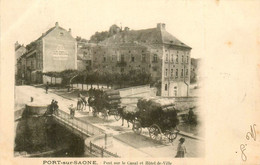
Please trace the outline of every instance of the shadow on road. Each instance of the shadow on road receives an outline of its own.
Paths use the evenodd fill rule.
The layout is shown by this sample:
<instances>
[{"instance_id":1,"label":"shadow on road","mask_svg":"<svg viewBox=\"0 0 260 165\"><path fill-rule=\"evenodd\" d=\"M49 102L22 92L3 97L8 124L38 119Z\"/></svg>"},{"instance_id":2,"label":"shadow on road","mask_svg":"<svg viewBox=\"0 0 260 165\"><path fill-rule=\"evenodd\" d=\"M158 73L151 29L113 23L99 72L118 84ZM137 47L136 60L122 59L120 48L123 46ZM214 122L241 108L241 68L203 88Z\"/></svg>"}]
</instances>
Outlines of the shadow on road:
<instances>
[{"instance_id":1,"label":"shadow on road","mask_svg":"<svg viewBox=\"0 0 260 165\"><path fill-rule=\"evenodd\" d=\"M137 135L136 133L132 132L126 132L128 133L124 133L116 135L113 137L125 143L129 144L133 147L137 148L141 149L139 148L152 147L162 147L166 145L156 142L155 142L148 137L141 135Z\"/></svg>"}]
</instances>

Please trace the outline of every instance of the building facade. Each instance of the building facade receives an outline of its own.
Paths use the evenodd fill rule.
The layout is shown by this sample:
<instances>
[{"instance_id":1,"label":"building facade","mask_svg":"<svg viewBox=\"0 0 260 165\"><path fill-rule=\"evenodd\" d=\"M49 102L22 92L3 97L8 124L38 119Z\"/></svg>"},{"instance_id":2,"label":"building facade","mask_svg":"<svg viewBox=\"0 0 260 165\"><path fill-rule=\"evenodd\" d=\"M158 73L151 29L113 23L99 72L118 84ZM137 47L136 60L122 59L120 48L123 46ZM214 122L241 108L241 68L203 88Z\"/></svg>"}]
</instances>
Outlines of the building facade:
<instances>
[{"instance_id":1,"label":"building facade","mask_svg":"<svg viewBox=\"0 0 260 165\"><path fill-rule=\"evenodd\" d=\"M17 66L19 66L20 73L19 74L26 82L31 83L45 83L48 81L46 77L42 75L42 73L51 72L58 72L69 69L77 69L77 44L76 40L72 37L70 28L68 31L63 28L56 22L55 26L50 29L37 39L26 46L27 49L25 53L19 58L17 62Z\"/></svg>"},{"instance_id":2,"label":"building facade","mask_svg":"<svg viewBox=\"0 0 260 165\"><path fill-rule=\"evenodd\" d=\"M126 73L132 70L139 70L151 74L153 81L161 83L160 96L186 96L189 94L190 74L190 52L191 48L183 43L166 31L165 24L159 23L155 28L140 30L130 30L127 28L111 37L108 38L92 48L92 68L100 72L111 72Z\"/></svg>"},{"instance_id":3,"label":"building facade","mask_svg":"<svg viewBox=\"0 0 260 165\"><path fill-rule=\"evenodd\" d=\"M16 41L15 46L15 60L16 64L15 69L15 74L17 77L18 73L18 69L16 68L21 67L16 65L19 65L18 60L26 51L26 47L25 49L24 45L19 44L18 41Z\"/></svg>"}]
</instances>

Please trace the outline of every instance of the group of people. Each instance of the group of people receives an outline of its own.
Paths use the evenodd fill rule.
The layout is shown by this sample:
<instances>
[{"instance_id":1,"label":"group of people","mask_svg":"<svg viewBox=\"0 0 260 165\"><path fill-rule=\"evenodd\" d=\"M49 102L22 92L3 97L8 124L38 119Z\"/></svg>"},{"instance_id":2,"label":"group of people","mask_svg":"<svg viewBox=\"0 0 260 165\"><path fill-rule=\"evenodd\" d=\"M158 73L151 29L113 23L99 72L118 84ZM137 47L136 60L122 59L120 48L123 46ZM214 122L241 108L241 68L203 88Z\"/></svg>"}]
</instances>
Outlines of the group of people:
<instances>
[{"instance_id":1,"label":"group of people","mask_svg":"<svg viewBox=\"0 0 260 165\"><path fill-rule=\"evenodd\" d=\"M58 108L59 108L58 103L59 102L53 99L52 100L50 105L49 106L49 110L48 108L49 112L48 110L47 114L54 114L59 115Z\"/></svg>"}]
</instances>

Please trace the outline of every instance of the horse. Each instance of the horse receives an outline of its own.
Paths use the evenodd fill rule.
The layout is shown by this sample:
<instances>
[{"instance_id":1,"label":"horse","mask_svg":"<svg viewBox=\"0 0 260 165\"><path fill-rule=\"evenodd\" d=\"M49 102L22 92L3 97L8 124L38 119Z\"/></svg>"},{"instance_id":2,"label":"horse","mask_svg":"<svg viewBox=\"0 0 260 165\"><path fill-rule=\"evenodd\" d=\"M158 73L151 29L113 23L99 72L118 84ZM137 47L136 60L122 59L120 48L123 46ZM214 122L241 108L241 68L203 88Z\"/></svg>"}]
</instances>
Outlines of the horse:
<instances>
[{"instance_id":1,"label":"horse","mask_svg":"<svg viewBox=\"0 0 260 165\"><path fill-rule=\"evenodd\" d=\"M79 110L83 110L83 107L85 111L86 109L87 104L86 97L87 96L85 96L80 93L79 92L77 104L77 109Z\"/></svg>"},{"instance_id":2,"label":"horse","mask_svg":"<svg viewBox=\"0 0 260 165\"><path fill-rule=\"evenodd\" d=\"M86 109L86 105L84 103L81 98L78 98L77 105L77 110L79 110L83 111L84 106Z\"/></svg>"},{"instance_id":3,"label":"horse","mask_svg":"<svg viewBox=\"0 0 260 165\"><path fill-rule=\"evenodd\" d=\"M129 113L128 112L125 108L126 108L126 106L122 106L124 107L118 108L118 112L119 114L122 118L122 125L120 126L124 126L124 120L128 121L127 122L128 127L130 127L129 123L133 123L135 118L135 116Z\"/></svg>"}]
</instances>

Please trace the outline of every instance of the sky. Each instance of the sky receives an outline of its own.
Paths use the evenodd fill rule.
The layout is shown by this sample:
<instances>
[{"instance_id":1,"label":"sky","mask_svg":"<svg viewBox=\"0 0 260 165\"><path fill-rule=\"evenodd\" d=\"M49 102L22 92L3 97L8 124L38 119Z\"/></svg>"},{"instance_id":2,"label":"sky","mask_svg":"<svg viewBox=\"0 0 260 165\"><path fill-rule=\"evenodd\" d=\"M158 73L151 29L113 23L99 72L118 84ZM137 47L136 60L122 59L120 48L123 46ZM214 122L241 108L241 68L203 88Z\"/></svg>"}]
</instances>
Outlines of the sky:
<instances>
[{"instance_id":1,"label":"sky","mask_svg":"<svg viewBox=\"0 0 260 165\"><path fill-rule=\"evenodd\" d=\"M239 152L239 145L243 143L249 143L245 138L245 134L251 124L255 123L259 126L260 88L260 0L22 0L1 0L1 62L0 69L1 82L1 99L7 100L4 104L0 104L1 109L5 109L1 113L13 112L14 80L14 43L18 41L23 44L27 44L36 39L44 32L55 25L58 21L60 26L66 29L72 28L73 37L80 36L87 39L97 31L105 31L113 24L125 26L135 30L156 27L156 23L166 23L166 30L186 44L192 47L191 53L191 57L196 58L202 58L203 62L201 74L203 75L203 88L201 94L203 104L201 104L202 108L206 111L205 118L207 137L207 141L206 151L212 151L207 153L207 158L212 159L210 162L218 162L222 160L236 164L241 164L241 154L235 154ZM260 155L260 150L253 150L252 145L248 145L246 152L251 152L258 156ZM14 122L9 118L12 114L0 121ZM248 161L254 157L248 157ZM10 152L12 156L14 152Z\"/></svg>"},{"instance_id":2,"label":"sky","mask_svg":"<svg viewBox=\"0 0 260 165\"><path fill-rule=\"evenodd\" d=\"M153 0L148 2L143 0L139 1L118 1L114 0L110 1L96 1L86 0L82 1L78 0L74 1L62 0L47 1L49 0L26 0L22 2L15 0L5 1L2 4L3 25L2 30L4 37L8 37L11 43L17 41L25 45L38 38L39 36L50 28L54 26L55 22L59 22L59 25L67 29L71 28L73 37L80 36L87 39L97 31L107 31L111 25L116 24L123 27L128 27L134 30L150 28L155 28L157 23L166 23L166 30L186 44L193 48L192 53L193 57L201 57L203 48L204 25L203 18L203 3L198 1L197 2L187 1L163 1Z\"/></svg>"}]
</instances>

